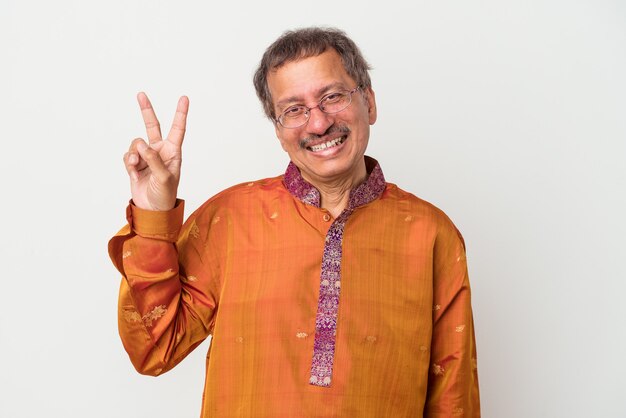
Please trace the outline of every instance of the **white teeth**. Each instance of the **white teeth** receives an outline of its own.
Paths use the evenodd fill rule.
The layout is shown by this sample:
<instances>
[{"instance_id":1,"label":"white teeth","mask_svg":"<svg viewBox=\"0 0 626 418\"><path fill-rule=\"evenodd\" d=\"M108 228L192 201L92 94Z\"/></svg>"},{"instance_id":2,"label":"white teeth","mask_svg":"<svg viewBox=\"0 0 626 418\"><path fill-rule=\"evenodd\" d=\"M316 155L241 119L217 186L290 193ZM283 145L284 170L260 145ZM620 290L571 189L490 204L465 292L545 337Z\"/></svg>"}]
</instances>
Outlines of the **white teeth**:
<instances>
[{"instance_id":1,"label":"white teeth","mask_svg":"<svg viewBox=\"0 0 626 418\"><path fill-rule=\"evenodd\" d=\"M343 136L333 140L323 143L309 147L310 150L314 152L320 151L329 148L333 147L342 143L346 138L347 137Z\"/></svg>"}]
</instances>

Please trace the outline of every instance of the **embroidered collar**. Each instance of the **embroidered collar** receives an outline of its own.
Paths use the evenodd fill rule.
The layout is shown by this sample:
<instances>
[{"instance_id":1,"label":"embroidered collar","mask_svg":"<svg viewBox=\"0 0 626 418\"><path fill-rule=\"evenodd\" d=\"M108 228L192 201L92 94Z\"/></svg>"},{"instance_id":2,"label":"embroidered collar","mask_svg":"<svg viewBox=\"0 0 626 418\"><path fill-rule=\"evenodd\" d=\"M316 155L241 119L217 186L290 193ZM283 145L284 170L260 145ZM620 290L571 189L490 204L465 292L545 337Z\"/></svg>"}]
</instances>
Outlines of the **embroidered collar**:
<instances>
[{"instance_id":1,"label":"embroidered collar","mask_svg":"<svg viewBox=\"0 0 626 418\"><path fill-rule=\"evenodd\" d=\"M351 190L347 210L352 210L357 207L364 205L374 200L380 196L386 187L385 179L381 168L377 161L371 157L365 156L366 168L368 175L365 181L355 188ZM284 175L283 181L288 191L295 197L304 203L318 207L320 207L321 201L321 196L319 190L303 178L300 171L294 163L290 162Z\"/></svg>"}]
</instances>

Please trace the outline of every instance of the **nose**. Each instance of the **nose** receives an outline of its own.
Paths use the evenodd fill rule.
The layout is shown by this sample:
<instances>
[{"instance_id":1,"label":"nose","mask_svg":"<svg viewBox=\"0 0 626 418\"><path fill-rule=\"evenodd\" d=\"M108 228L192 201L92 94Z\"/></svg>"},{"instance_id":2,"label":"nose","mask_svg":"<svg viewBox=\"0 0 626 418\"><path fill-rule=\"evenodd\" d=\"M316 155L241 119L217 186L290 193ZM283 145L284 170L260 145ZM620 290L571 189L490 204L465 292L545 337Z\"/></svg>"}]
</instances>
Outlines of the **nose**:
<instances>
[{"instance_id":1,"label":"nose","mask_svg":"<svg viewBox=\"0 0 626 418\"><path fill-rule=\"evenodd\" d=\"M307 123L306 128L307 132L311 134L323 135L333 123L332 115L330 115L321 111L318 106L317 106L309 110L309 119Z\"/></svg>"}]
</instances>

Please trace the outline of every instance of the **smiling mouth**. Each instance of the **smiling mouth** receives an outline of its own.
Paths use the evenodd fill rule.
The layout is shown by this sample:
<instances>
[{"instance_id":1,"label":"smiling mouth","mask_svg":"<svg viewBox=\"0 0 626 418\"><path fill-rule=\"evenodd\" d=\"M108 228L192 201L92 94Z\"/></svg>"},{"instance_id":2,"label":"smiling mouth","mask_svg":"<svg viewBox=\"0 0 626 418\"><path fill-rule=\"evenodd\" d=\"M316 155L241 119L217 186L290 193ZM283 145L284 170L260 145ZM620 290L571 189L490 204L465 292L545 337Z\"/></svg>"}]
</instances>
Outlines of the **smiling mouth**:
<instances>
[{"instance_id":1,"label":"smiling mouth","mask_svg":"<svg viewBox=\"0 0 626 418\"><path fill-rule=\"evenodd\" d=\"M339 137L324 143L306 147L306 149L313 152L317 152L325 150L331 148L336 147L346 141L347 135L341 137Z\"/></svg>"}]
</instances>

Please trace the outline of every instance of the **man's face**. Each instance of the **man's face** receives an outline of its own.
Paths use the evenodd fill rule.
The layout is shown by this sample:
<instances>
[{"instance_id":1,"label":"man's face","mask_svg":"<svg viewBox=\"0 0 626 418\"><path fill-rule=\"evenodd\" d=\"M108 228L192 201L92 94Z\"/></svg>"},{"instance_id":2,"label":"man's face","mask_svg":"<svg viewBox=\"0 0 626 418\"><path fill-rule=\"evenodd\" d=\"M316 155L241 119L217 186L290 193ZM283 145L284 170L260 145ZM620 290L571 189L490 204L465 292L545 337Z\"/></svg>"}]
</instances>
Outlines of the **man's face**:
<instances>
[{"instance_id":1,"label":"man's face","mask_svg":"<svg viewBox=\"0 0 626 418\"><path fill-rule=\"evenodd\" d=\"M300 170L304 178L312 183L329 183L352 179L365 174L363 156L367 146L369 135L369 126L376 121L376 109L374 93L371 89L359 90L352 95L352 104L339 113L327 114L316 108L311 110L308 122L301 127L288 129L275 122L276 133L284 150ZM294 105L316 106L321 98L329 93L345 90L349 91L358 86L345 70L340 57L333 48L317 56L289 62L268 75L268 84L273 100L275 114L279 115L288 107ZM319 144L325 144L325 148L320 150Z\"/></svg>"}]
</instances>

